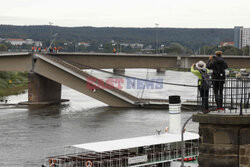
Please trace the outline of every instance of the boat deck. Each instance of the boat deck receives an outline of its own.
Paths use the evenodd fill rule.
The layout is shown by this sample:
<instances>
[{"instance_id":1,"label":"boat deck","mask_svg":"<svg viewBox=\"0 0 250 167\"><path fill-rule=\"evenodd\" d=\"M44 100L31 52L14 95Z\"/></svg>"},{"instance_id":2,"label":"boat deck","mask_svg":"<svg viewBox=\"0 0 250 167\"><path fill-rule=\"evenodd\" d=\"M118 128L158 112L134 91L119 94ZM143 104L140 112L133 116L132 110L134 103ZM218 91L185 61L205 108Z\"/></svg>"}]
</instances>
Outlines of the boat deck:
<instances>
[{"instance_id":1,"label":"boat deck","mask_svg":"<svg viewBox=\"0 0 250 167\"><path fill-rule=\"evenodd\" d=\"M99 142L90 143L74 145L66 147L65 149L70 149L72 153L53 156L47 157L48 167L54 164L58 167L74 166L81 167L87 166L92 167L135 167L155 165L160 164L164 164L181 158L181 134L174 134L164 133L164 134L132 138ZM185 144L184 155L185 153L185 158L190 158L195 159L198 155L198 141L199 135L194 133L186 132L184 136Z\"/></svg>"}]
</instances>

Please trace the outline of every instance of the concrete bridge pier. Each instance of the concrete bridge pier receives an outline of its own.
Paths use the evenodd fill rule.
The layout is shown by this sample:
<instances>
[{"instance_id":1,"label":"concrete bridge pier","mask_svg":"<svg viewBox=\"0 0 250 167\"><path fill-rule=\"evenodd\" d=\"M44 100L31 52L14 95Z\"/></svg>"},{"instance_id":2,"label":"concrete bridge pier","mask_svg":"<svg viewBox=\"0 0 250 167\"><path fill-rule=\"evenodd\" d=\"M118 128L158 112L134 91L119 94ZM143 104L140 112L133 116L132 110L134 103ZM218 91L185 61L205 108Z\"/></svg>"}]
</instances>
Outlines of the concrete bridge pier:
<instances>
[{"instance_id":1,"label":"concrete bridge pier","mask_svg":"<svg viewBox=\"0 0 250 167\"><path fill-rule=\"evenodd\" d=\"M28 81L29 79L28 86L28 102L25 103L27 104L49 104L58 103L62 102L61 97L61 84L42 76L33 72L30 72L28 76Z\"/></svg>"},{"instance_id":2,"label":"concrete bridge pier","mask_svg":"<svg viewBox=\"0 0 250 167\"><path fill-rule=\"evenodd\" d=\"M176 64L178 68L180 68L182 64L181 60L182 62L182 60L180 56L177 56L177 60Z\"/></svg>"},{"instance_id":3,"label":"concrete bridge pier","mask_svg":"<svg viewBox=\"0 0 250 167\"><path fill-rule=\"evenodd\" d=\"M165 73L166 72L166 68L160 68L156 69L157 73Z\"/></svg>"},{"instance_id":4,"label":"concrete bridge pier","mask_svg":"<svg viewBox=\"0 0 250 167\"><path fill-rule=\"evenodd\" d=\"M125 68L115 68L114 70L113 68L113 73L116 74L125 74Z\"/></svg>"},{"instance_id":5,"label":"concrete bridge pier","mask_svg":"<svg viewBox=\"0 0 250 167\"><path fill-rule=\"evenodd\" d=\"M200 137L199 150L199 156L198 161L200 167L249 167L250 161L250 115L245 115L241 116L237 115L208 114L207 114L193 114L193 121L199 123L199 133Z\"/></svg>"}]
</instances>

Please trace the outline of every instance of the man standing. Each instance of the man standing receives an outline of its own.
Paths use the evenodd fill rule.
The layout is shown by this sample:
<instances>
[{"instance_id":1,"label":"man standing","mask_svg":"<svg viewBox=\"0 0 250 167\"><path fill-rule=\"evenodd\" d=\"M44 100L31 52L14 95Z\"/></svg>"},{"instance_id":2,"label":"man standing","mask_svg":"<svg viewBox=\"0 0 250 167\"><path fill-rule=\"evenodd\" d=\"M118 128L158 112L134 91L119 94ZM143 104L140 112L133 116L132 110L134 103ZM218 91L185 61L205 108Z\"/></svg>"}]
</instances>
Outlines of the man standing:
<instances>
[{"instance_id":1,"label":"man standing","mask_svg":"<svg viewBox=\"0 0 250 167\"><path fill-rule=\"evenodd\" d=\"M227 63L224 60L221 56L222 56L222 51L217 51L215 52L216 56L210 56L207 64L207 68L213 70L212 76L213 84L213 90L215 95L215 99L217 106L217 111L222 111L225 109L222 107L223 101L223 89L225 81L225 69L229 68L228 67Z\"/></svg>"}]
</instances>

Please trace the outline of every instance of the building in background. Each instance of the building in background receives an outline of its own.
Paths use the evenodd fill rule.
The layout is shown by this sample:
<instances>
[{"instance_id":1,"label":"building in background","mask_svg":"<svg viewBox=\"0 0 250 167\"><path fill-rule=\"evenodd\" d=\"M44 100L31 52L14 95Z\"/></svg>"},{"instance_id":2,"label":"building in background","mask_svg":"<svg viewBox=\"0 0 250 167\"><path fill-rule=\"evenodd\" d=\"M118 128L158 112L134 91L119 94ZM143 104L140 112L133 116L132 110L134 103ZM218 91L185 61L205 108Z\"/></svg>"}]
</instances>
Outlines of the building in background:
<instances>
[{"instance_id":1,"label":"building in background","mask_svg":"<svg viewBox=\"0 0 250 167\"><path fill-rule=\"evenodd\" d=\"M34 41L33 45L37 47L42 47L43 46L41 41Z\"/></svg>"},{"instance_id":2,"label":"building in background","mask_svg":"<svg viewBox=\"0 0 250 167\"><path fill-rule=\"evenodd\" d=\"M91 45L89 43L85 42L79 42L78 45L79 46L89 47Z\"/></svg>"},{"instance_id":3,"label":"building in background","mask_svg":"<svg viewBox=\"0 0 250 167\"><path fill-rule=\"evenodd\" d=\"M220 42L220 45L218 47L232 46L235 46L235 43L233 42Z\"/></svg>"},{"instance_id":4,"label":"building in background","mask_svg":"<svg viewBox=\"0 0 250 167\"><path fill-rule=\"evenodd\" d=\"M249 46L250 46L250 28L243 28L242 33L242 47Z\"/></svg>"},{"instance_id":5,"label":"building in background","mask_svg":"<svg viewBox=\"0 0 250 167\"><path fill-rule=\"evenodd\" d=\"M5 42L10 43L12 45L16 46L20 46L27 43L26 42L24 39L6 39Z\"/></svg>"},{"instance_id":6,"label":"building in background","mask_svg":"<svg viewBox=\"0 0 250 167\"><path fill-rule=\"evenodd\" d=\"M33 45L37 47L42 47L42 42L40 41L35 41L31 39L24 39L26 40L22 39L7 39L3 40L5 39L1 40L7 42L5 43L10 43L11 45L18 46L22 46L24 44L29 45Z\"/></svg>"},{"instance_id":7,"label":"building in background","mask_svg":"<svg viewBox=\"0 0 250 167\"><path fill-rule=\"evenodd\" d=\"M26 39L26 43L27 45L31 45L35 42L31 39Z\"/></svg>"},{"instance_id":8,"label":"building in background","mask_svg":"<svg viewBox=\"0 0 250 167\"><path fill-rule=\"evenodd\" d=\"M235 26L234 29L234 41L235 45L234 46L238 48L241 48L241 43L242 35L241 31L242 33L243 26Z\"/></svg>"},{"instance_id":9,"label":"building in background","mask_svg":"<svg viewBox=\"0 0 250 167\"><path fill-rule=\"evenodd\" d=\"M120 45L124 47L130 47L134 49L143 49L144 45L140 43L121 43Z\"/></svg>"},{"instance_id":10,"label":"building in background","mask_svg":"<svg viewBox=\"0 0 250 167\"><path fill-rule=\"evenodd\" d=\"M246 46L250 46L250 28L243 28L243 26L235 26L234 29L234 46L240 49Z\"/></svg>"}]
</instances>

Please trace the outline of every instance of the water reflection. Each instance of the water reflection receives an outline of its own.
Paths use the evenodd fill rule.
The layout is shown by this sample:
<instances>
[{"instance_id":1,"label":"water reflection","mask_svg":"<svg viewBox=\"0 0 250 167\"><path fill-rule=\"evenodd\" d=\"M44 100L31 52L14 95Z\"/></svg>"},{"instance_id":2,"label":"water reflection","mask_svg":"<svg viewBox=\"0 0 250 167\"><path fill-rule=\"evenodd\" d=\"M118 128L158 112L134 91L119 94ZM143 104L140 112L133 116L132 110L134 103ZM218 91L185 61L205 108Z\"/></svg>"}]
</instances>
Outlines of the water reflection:
<instances>
[{"instance_id":1,"label":"water reflection","mask_svg":"<svg viewBox=\"0 0 250 167\"><path fill-rule=\"evenodd\" d=\"M28 112L30 117L37 116L51 116L55 117L56 116L60 117L61 113L61 111L65 110L70 107L69 104L65 103L61 103L63 104L48 105L50 106L40 105L34 105L28 106L28 111L30 112Z\"/></svg>"}]
</instances>

